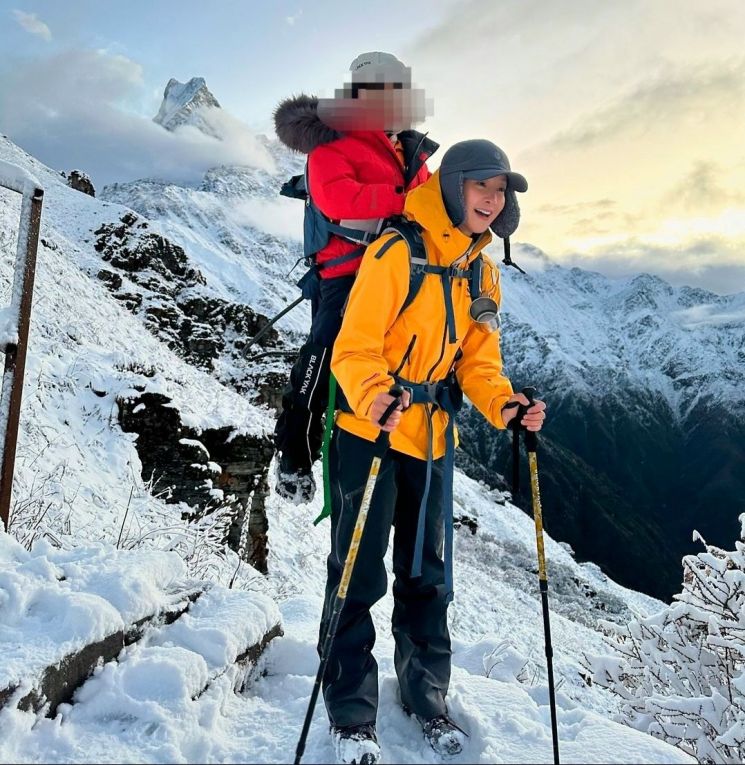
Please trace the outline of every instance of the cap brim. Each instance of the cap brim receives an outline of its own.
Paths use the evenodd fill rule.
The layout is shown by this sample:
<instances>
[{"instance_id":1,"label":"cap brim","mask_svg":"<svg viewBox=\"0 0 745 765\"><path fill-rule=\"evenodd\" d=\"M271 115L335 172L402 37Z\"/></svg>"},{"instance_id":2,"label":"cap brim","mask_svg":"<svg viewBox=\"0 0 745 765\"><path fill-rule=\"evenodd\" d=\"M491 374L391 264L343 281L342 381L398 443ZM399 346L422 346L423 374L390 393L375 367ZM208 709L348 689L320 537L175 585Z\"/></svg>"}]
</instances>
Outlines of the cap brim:
<instances>
[{"instance_id":1,"label":"cap brim","mask_svg":"<svg viewBox=\"0 0 745 765\"><path fill-rule=\"evenodd\" d=\"M481 168L477 170L470 171L466 171L462 174L465 179L480 180L484 180L501 175L505 175L508 179L508 188L518 192L527 192L528 184L524 176L518 173L504 170L503 168L497 166L489 168Z\"/></svg>"}]
</instances>

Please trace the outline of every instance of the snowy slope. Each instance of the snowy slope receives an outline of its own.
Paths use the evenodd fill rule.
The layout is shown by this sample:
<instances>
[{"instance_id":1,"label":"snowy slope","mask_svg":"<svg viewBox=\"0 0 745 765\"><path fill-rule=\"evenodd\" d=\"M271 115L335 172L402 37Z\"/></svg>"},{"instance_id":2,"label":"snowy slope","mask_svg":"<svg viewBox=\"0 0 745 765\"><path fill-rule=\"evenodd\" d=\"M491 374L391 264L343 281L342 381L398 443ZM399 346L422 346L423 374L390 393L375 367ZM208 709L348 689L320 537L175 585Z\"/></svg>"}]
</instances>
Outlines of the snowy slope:
<instances>
[{"instance_id":1,"label":"snowy slope","mask_svg":"<svg viewBox=\"0 0 745 765\"><path fill-rule=\"evenodd\" d=\"M274 641L262 666L266 676L253 680L241 695L234 695L235 674L219 676L202 695L193 699L211 649L206 644L230 643L240 624L205 622L202 634L186 643L168 627L151 635L144 646L131 647L83 686L72 705L62 705L55 720L37 720L31 713L0 711L0 725L4 732L0 755L6 761L290 762L316 671L315 643L328 541L326 526L315 528L308 524L320 505L297 511L272 498L270 502L273 534L271 575L261 586L279 602L286 636ZM550 720L543 669L542 630L535 574L528 571L534 542L531 521L500 497L459 474L456 481L456 503L479 517L484 532L474 537L464 528L456 536L456 600L449 614L454 648L454 668L450 696L451 711L470 734L467 749L452 762L551 762ZM591 565L578 566L564 548L547 539L551 581L554 587L552 620L558 693L560 738L564 762L690 762L683 753L608 719L614 704L601 690L588 688L580 678L578 660L583 651L604 652L599 633L575 619L582 608L585 621L592 621L589 611L601 603L624 612L628 606L647 613L656 602L613 585ZM438 762L422 741L416 725L403 714L396 699L389 617L392 604L390 592L373 611L379 637L375 651L381 667L380 735L386 762ZM317 710L304 762L328 762L333 755L321 707ZM62 555L40 544L29 554L14 553L27 569L33 560L37 573L61 565ZM576 578L592 586L598 594L589 599L579 591L563 599L554 593ZM37 621L56 606L35 596L33 582L26 582L25 602L37 604L33 616ZM15 598L10 600L17 619L24 616ZM75 561L75 550L64 554L68 566ZM122 571L128 562L120 552Z\"/></svg>"},{"instance_id":2,"label":"snowy slope","mask_svg":"<svg viewBox=\"0 0 745 765\"><path fill-rule=\"evenodd\" d=\"M273 426L273 415L183 361L146 330L142 322L111 297L95 274L102 262L93 247L91 231L104 222L117 221L124 208L97 200L68 188L61 177L39 164L5 139L0 139L0 159L25 166L38 177L46 189L36 280L14 488L16 520L19 524L38 513L55 541L69 547L77 538L115 541L123 530L125 538L146 535L151 528L172 527L174 537L158 539L160 545L187 548L206 532L181 520L180 508L155 497L141 477L141 464L132 434L124 433L117 423L117 400L150 391L166 396L178 410L184 423L197 430L227 426L239 433L269 434ZM18 220L18 196L2 191L0 195L0 299L4 303L9 294L15 250L14 241ZM226 575L236 563L224 560Z\"/></svg>"},{"instance_id":3,"label":"snowy slope","mask_svg":"<svg viewBox=\"0 0 745 765\"><path fill-rule=\"evenodd\" d=\"M184 247L193 261L205 275L211 288L225 299L243 301L271 317L300 295L295 283L303 273L302 264L293 269L302 254L302 203L277 196L281 183L292 175L302 172L302 163L289 157L276 176L260 169L232 167L210 171L198 189L151 181L112 185L103 191L102 199L128 206L150 220L163 235ZM304 303L282 319L280 325L286 331L305 332L309 321L308 308Z\"/></svg>"},{"instance_id":4,"label":"snowy slope","mask_svg":"<svg viewBox=\"0 0 745 765\"><path fill-rule=\"evenodd\" d=\"M46 539L72 556L80 543L116 544L123 531L127 547L177 550L191 573L226 583L236 569L236 556L208 545L208 555L197 560L194 551L210 540L182 519L179 506L167 505L140 480L140 464L132 436L121 431L114 415L117 399L130 390L161 392L171 398L187 422L195 428L230 426L240 432L267 433L274 416L183 361L146 330L141 320L127 312L91 274L100 264L92 233L103 224L118 221L126 210L112 201L93 200L66 187L61 178L1 138L0 159L20 164L35 173L47 187L35 301L16 486L16 530L31 547L35 519L43 514ZM183 653L167 636L125 654L85 684L73 704L50 721L17 711L0 712L0 759L10 761L287 761L292 754L315 671L315 641L322 594L328 527L309 525L321 507L291 508L270 493L267 505L270 522L270 575L265 579L244 566L237 584L273 597L282 612L286 636L274 642L267 658L267 677L254 682L243 696L233 695L233 677L218 679L205 694L193 699L193 673L204 672L205 659ZM471 734L467 751L455 762L551 761L550 734L531 520L499 495L457 474L456 504L480 523L475 537L463 527L456 536L456 599L450 614L455 653L451 709ZM611 721L616 701L580 678L581 651L604 652L603 643L594 626L599 617L626 621L635 610L647 613L660 604L609 582L593 564L577 565L565 547L548 541L561 732L566 761L670 762L688 760L678 751ZM248 270L236 257L210 272L206 265L214 252L226 253L212 241L219 197L236 206L236 188L248 182L246 174L230 171L231 182L210 180L210 190L174 189L175 199L163 200L163 219L183 234L188 256L208 274L207 289L227 290L232 277L225 264L246 270L245 293L268 305L279 290L292 288L262 269ZM395 701L389 616L390 594L375 608L382 687L380 729L386 761L435 761ZM0 214L2 295L7 294L16 210L4 194ZM305 761L327 762L332 753L319 707ZM18 600L7 599L0 590L0 624L38 617ZM39 541L30 553L43 573L58 554ZM192 221L208 245L192 247L186 231ZM228 641L235 625L215 625L215 637ZM212 208L189 207L201 194L211 195ZM231 222L231 230L249 238L258 230ZM275 257L291 260L278 237ZM5 566L28 562L19 554ZM146 203L158 204L155 191ZM43 612L56 614L53 604Z\"/></svg>"}]
</instances>

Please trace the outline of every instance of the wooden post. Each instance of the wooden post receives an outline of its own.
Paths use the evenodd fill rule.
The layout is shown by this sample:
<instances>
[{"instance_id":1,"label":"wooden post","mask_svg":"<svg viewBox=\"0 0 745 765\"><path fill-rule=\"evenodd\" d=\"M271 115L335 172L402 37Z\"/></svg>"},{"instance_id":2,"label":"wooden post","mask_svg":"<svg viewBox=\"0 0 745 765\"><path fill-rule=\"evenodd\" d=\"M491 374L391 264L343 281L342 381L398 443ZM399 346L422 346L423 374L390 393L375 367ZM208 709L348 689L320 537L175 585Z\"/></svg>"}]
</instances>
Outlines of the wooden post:
<instances>
[{"instance_id":1,"label":"wooden post","mask_svg":"<svg viewBox=\"0 0 745 765\"><path fill-rule=\"evenodd\" d=\"M40 225L44 191L35 182L29 190L29 179L25 176L17 182L4 182L0 176L0 185L23 194L11 310L18 329L18 342L4 346L5 358L4 372L0 389L0 444L2 460L0 466L0 515L4 529L8 527L15 461L32 304Z\"/></svg>"}]
</instances>

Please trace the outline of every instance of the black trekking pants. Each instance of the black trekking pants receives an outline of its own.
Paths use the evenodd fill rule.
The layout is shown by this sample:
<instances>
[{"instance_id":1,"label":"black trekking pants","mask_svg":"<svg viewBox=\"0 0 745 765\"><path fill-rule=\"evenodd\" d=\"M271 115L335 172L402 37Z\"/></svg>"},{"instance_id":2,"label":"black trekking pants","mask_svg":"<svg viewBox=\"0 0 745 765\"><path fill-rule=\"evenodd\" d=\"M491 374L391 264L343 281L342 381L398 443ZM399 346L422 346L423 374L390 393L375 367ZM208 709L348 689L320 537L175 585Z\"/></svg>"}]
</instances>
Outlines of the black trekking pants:
<instances>
[{"instance_id":1,"label":"black trekking pants","mask_svg":"<svg viewBox=\"0 0 745 765\"><path fill-rule=\"evenodd\" d=\"M283 392L282 409L275 428L275 446L282 455L281 465L284 473L309 472L313 463L319 458L323 436L323 415L328 403L328 390L332 347L341 327L343 309L355 279L354 275L320 280L320 297L312 308L312 322L308 339L301 349L290 373L289 383Z\"/></svg>"},{"instance_id":2,"label":"black trekking pants","mask_svg":"<svg viewBox=\"0 0 745 765\"><path fill-rule=\"evenodd\" d=\"M392 524L395 528L393 544L394 599L392 630L396 645L394 660L404 707L427 719L446 713L445 698L450 681L451 656L443 557L442 492L444 459L434 460L427 510L421 577L410 578L419 505L425 482L426 462L389 449L382 462L354 570L324 678L323 689L327 711L332 724L340 727L375 722L378 699L377 663L371 653L376 639L370 609L388 590L384 560ZM328 576L319 644L319 651L340 579L372 459L372 443L337 428L331 442L330 467L332 502L331 527L331 550L327 564Z\"/></svg>"}]
</instances>

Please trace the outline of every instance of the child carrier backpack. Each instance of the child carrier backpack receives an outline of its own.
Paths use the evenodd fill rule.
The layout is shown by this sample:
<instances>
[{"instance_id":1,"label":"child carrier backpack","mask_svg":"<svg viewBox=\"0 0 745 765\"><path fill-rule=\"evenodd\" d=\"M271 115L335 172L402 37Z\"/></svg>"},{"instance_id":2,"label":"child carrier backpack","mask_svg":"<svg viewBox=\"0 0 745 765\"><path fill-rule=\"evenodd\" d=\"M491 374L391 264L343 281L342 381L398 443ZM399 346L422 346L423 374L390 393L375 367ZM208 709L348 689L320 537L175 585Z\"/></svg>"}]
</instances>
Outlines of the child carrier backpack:
<instances>
[{"instance_id":1,"label":"child carrier backpack","mask_svg":"<svg viewBox=\"0 0 745 765\"><path fill-rule=\"evenodd\" d=\"M305 206L303 228L303 256L298 262L303 261L308 269L297 283L306 299L311 299L317 296L321 269L342 264L360 257L367 245L377 238L384 222L380 220L375 230L371 232L342 225L334 222L323 213L315 203L311 194L308 173L308 163L306 162L304 174L294 176L284 183L279 192L282 196L303 200ZM355 250L319 264L314 257L327 245L332 234L359 245Z\"/></svg>"}]
</instances>

